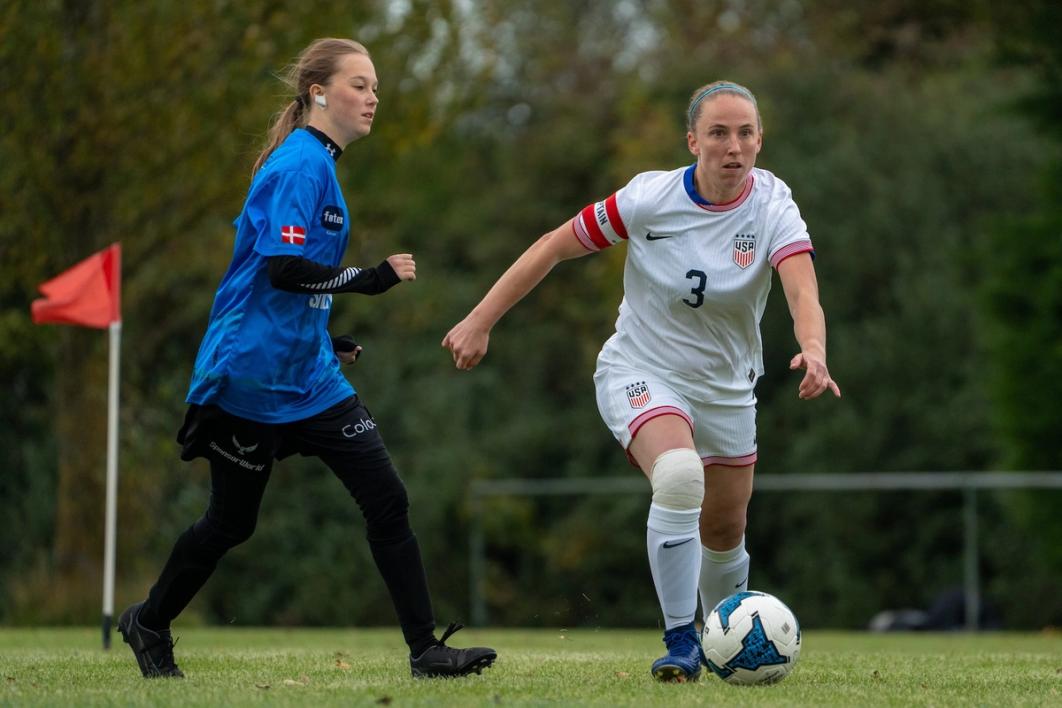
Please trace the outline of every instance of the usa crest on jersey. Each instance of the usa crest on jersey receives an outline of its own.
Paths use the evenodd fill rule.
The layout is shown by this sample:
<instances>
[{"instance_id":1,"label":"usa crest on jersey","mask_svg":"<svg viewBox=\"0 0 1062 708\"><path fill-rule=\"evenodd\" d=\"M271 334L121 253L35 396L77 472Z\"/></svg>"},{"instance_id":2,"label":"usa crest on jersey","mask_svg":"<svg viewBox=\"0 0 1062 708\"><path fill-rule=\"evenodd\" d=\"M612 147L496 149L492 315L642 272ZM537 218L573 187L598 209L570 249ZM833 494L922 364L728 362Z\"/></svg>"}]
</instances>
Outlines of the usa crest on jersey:
<instances>
[{"instance_id":1,"label":"usa crest on jersey","mask_svg":"<svg viewBox=\"0 0 1062 708\"><path fill-rule=\"evenodd\" d=\"M744 269L753 263L755 259L755 247L756 243L754 234L739 234L734 238L733 259L735 264Z\"/></svg>"},{"instance_id":2,"label":"usa crest on jersey","mask_svg":"<svg viewBox=\"0 0 1062 708\"><path fill-rule=\"evenodd\" d=\"M626 394L631 407L637 409L643 408L651 399L651 395L645 381L632 384L626 386Z\"/></svg>"}]
</instances>

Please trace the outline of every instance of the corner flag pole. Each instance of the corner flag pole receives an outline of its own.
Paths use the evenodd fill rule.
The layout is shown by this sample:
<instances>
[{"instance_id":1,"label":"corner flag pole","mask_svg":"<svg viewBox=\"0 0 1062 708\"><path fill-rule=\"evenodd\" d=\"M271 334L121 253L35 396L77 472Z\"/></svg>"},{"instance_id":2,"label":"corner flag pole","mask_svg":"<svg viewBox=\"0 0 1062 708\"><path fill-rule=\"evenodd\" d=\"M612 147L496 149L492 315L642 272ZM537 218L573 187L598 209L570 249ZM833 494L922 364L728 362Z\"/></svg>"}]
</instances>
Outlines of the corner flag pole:
<instances>
[{"instance_id":1,"label":"corner flag pole","mask_svg":"<svg viewBox=\"0 0 1062 708\"><path fill-rule=\"evenodd\" d=\"M66 324L109 330L108 424L106 478L104 575L102 628L104 649L109 649L114 596L117 488L118 394L121 321L121 245L117 242L92 255L38 286L43 297L32 301L30 309L34 324Z\"/></svg>"},{"instance_id":2,"label":"corner flag pole","mask_svg":"<svg viewBox=\"0 0 1062 708\"><path fill-rule=\"evenodd\" d=\"M117 465L118 447L118 428L120 349L122 322L118 320L109 324L109 361L107 449L104 566L102 622L103 649L109 649L111 642L111 627L114 609L115 561L116 551L116 516L118 469Z\"/></svg>"}]
</instances>

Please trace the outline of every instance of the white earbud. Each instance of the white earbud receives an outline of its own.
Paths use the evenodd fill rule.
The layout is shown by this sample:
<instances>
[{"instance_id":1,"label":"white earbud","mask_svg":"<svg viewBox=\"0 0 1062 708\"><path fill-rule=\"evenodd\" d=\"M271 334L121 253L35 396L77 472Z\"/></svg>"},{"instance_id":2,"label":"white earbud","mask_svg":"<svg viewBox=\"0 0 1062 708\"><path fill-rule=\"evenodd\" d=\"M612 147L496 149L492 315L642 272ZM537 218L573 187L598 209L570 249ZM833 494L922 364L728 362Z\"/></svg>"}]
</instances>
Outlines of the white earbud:
<instances>
[{"instance_id":1,"label":"white earbud","mask_svg":"<svg viewBox=\"0 0 1062 708\"><path fill-rule=\"evenodd\" d=\"M315 103L319 106L323 108L327 108L327 100L323 94L319 94L315 96Z\"/></svg>"}]
</instances>

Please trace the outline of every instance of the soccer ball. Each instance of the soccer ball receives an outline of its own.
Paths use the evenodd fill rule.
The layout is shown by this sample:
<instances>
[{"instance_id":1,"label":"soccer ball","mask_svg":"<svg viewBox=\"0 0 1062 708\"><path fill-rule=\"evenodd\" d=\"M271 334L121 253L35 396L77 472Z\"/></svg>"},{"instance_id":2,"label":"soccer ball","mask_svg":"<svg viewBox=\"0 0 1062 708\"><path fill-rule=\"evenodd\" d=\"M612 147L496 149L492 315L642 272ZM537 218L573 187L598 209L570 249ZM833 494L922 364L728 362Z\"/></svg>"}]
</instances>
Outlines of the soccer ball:
<instances>
[{"instance_id":1,"label":"soccer ball","mask_svg":"<svg viewBox=\"0 0 1062 708\"><path fill-rule=\"evenodd\" d=\"M774 683L782 680L791 672L799 656L801 647L801 633L797 619L788 607L774 596L760 592L744 591L727 597L712 610L702 631L701 641L708 667L719 677L732 684L748 685Z\"/></svg>"}]
</instances>

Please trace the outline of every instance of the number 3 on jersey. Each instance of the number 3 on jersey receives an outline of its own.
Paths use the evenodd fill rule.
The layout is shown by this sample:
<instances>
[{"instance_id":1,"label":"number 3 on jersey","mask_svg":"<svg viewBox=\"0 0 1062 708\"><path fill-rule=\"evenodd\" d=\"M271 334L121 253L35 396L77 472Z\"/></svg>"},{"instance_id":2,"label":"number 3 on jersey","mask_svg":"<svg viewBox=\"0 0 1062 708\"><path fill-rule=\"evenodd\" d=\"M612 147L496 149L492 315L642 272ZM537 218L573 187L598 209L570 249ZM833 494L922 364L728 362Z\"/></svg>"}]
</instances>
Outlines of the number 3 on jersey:
<instances>
[{"instance_id":1,"label":"number 3 on jersey","mask_svg":"<svg viewBox=\"0 0 1062 708\"><path fill-rule=\"evenodd\" d=\"M707 276L703 271L691 269L686 274L686 279L693 279L697 282L691 289L691 294L696 298L692 302L684 297L682 301L692 308L698 308L704 303L704 292L707 280Z\"/></svg>"}]
</instances>

